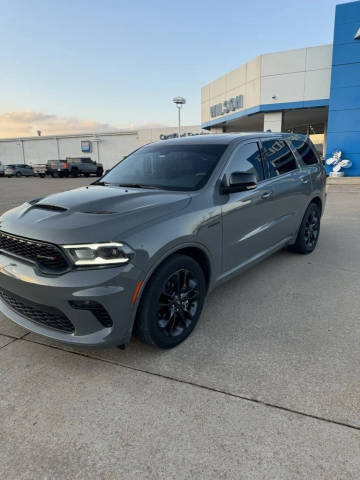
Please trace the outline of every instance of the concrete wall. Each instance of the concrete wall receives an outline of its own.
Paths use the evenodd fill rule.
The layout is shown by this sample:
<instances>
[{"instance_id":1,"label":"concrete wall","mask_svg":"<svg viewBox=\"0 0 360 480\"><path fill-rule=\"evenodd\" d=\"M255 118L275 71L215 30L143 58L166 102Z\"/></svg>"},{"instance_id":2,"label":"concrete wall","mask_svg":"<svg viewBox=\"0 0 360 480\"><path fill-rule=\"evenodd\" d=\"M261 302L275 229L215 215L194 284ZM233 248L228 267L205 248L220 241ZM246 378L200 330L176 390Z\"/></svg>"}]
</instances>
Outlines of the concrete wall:
<instances>
[{"instance_id":1,"label":"concrete wall","mask_svg":"<svg viewBox=\"0 0 360 480\"><path fill-rule=\"evenodd\" d=\"M165 128L147 129L143 130L97 134L71 135L44 137L30 137L19 139L0 139L0 160L3 164L20 163L46 163L47 160L81 156L90 157L94 160L102 162L105 169L111 168L112 166L134 150L145 144L150 143L172 137L177 136L177 127L163 127ZM209 132L203 131L200 126L185 126L181 128L181 134L185 136ZM87 153L81 152L81 140L89 140L92 144L92 153Z\"/></svg>"},{"instance_id":2,"label":"concrete wall","mask_svg":"<svg viewBox=\"0 0 360 480\"><path fill-rule=\"evenodd\" d=\"M329 98L330 92L331 65L332 53L332 45L306 48L270 54L262 55L261 60L261 87L260 104L273 104L289 102L298 102L325 99Z\"/></svg>"},{"instance_id":3,"label":"concrete wall","mask_svg":"<svg viewBox=\"0 0 360 480\"><path fill-rule=\"evenodd\" d=\"M210 83L202 88L201 123L217 120L221 121L226 120L227 115L220 115L214 118L210 114L210 107L238 95L244 95L243 108L230 113L234 116L254 107L261 105L274 105L279 104L279 110L284 108L283 103L303 102L328 99L330 95L330 86L332 55L332 45L320 46L286 51L262 55L242 66Z\"/></svg>"},{"instance_id":4,"label":"concrete wall","mask_svg":"<svg viewBox=\"0 0 360 480\"><path fill-rule=\"evenodd\" d=\"M201 122L203 123L213 119L210 115L210 107L223 102L239 95L244 95L244 101L243 108L239 110L245 110L260 103L260 83L261 61L261 57L257 57L246 64L221 77L202 88L201 95Z\"/></svg>"},{"instance_id":5,"label":"concrete wall","mask_svg":"<svg viewBox=\"0 0 360 480\"><path fill-rule=\"evenodd\" d=\"M354 39L360 27L360 1L350 3L338 5L336 11L334 37L333 65L331 87L331 95L329 109L327 147L327 157L332 156L333 151L339 149L343 151L343 158L350 159L353 163L352 168L344 170L346 176L360 176L360 39Z\"/></svg>"}]
</instances>

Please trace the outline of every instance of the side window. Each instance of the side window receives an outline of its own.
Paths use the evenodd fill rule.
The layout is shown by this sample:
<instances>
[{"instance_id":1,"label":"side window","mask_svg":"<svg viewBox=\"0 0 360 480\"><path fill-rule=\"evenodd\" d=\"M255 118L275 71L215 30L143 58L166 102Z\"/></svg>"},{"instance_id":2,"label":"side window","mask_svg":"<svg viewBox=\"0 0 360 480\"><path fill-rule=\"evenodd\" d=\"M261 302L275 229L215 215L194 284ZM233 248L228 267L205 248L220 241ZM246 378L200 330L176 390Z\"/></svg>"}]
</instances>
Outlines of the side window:
<instances>
[{"instance_id":1,"label":"side window","mask_svg":"<svg viewBox=\"0 0 360 480\"><path fill-rule=\"evenodd\" d=\"M318 159L312 147L308 141L306 140L295 139L291 141L293 145L296 150L301 157L303 161L306 165L311 165L316 164L318 163Z\"/></svg>"},{"instance_id":2,"label":"side window","mask_svg":"<svg viewBox=\"0 0 360 480\"><path fill-rule=\"evenodd\" d=\"M236 172L254 173L256 176L258 182L264 179L264 174L262 161L261 156L257 142L249 143L244 145L240 145L234 152L230 161L228 169L229 173Z\"/></svg>"},{"instance_id":3,"label":"side window","mask_svg":"<svg viewBox=\"0 0 360 480\"><path fill-rule=\"evenodd\" d=\"M298 168L295 158L289 147L284 140L280 139L276 139L272 140L267 140L262 142L265 160L268 166L269 170L269 176L272 177L287 173Z\"/></svg>"}]
</instances>

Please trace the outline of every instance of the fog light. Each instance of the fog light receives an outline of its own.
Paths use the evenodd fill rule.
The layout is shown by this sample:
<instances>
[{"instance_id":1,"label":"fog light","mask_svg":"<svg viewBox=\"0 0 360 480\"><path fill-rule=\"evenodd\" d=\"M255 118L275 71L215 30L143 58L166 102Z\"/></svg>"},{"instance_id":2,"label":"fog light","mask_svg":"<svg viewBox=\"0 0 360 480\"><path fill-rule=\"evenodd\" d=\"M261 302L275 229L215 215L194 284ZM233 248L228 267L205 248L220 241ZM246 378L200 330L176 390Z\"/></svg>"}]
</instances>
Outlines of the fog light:
<instances>
[{"instance_id":1,"label":"fog light","mask_svg":"<svg viewBox=\"0 0 360 480\"><path fill-rule=\"evenodd\" d=\"M87 310L91 312L95 317L104 327L109 328L113 326L113 322L110 316L104 307L100 303L90 300L79 300L73 301L72 299L69 303L71 307L76 309L83 310Z\"/></svg>"}]
</instances>

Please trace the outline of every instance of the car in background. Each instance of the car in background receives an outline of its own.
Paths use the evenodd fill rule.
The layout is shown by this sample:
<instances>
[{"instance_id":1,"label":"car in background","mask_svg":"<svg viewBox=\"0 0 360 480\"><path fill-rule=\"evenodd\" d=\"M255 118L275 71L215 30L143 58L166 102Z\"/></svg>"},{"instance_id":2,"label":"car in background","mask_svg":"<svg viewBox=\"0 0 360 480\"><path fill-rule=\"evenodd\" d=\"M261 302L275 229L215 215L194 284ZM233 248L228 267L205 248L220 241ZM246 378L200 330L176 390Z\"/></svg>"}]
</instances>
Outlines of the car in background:
<instances>
[{"instance_id":1,"label":"car in background","mask_svg":"<svg viewBox=\"0 0 360 480\"><path fill-rule=\"evenodd\" d=\"M4 176L5 174L5 170L4 166L0 160L0 176Z\"/></svg>"},{"instance_id":2,"label":"car in background","mask_svg":"<svg viewBox=\"0 0 360 480\"><path fill-rule=\"evenodd\" d=\"M11 164L5 166L5 176L10 177L20 177L24 176L27 177L34 176L34 171L31 165L23 164Z\"/></svg>"},{"instance_id":3,"label":"car in background","mask_svg":"<svg viewBox=\"0 0 360 480\"><path fill-rule=\"evenodd\" d=\"M55 177L67 177L69 176L68 165L66 160L48 160L46 164L46 175L48 175L54 178Z\"/></svg>"},{"instance_id":4,"label":"car in background","mask_svg":"<svg viewBox=\"0 0 360 480\"><path fill-rule=\"evenodd\" d=\"M102 164L92 160L90 157L69 157L64 160L49 160L47 163L47 174L53 177L57 176L60 177L69 177L67 176L77 177L83 174L85 176L89 176L92 174L99 177L103 175L103 168Z\"/></svg>"},{"instance_id":5,"label":"car in background","mask_svg":"<svg viewBox=\"0 0 360 480\"><path fill-rule=\"evenodd\" d=\"M47 170L47 165L45 164L32 164L33 172L34 170L34 175L39 177L41 178L45 178Z\"/></svg>"},{"instance_id":6,"label":"car in background","mask_svg":"<svg viewBox=\"0 0 360 480\"><path fill-rule=\"evenodd\" d=\"M72 158L67 158L68 170L72 177L76 177L82 174L85 176L92 174L99 177L103 175L103 168L102 164L97 162L93 160L89 157L84 157Z\"/></svg>"}]
</instances>

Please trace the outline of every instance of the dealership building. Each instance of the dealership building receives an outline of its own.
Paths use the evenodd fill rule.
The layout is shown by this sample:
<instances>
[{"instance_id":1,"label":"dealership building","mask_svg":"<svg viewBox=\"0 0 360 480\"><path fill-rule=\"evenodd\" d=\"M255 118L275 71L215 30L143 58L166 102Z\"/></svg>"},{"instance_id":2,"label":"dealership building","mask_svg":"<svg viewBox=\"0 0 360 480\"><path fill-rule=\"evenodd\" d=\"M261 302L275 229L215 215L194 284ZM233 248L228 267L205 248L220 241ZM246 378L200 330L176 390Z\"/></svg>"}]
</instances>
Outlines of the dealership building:
<instances>
[{"instance_id":1,"label":"dealership building","mask_svg":"<svg viewBox=\"0 0 360 480\"><path fill-rule=\"evenodd\" d=\"M204 86L201 93L201 108L202 128L217 133L223 132L254 131L292 132L309 134L319 150L328 158L336 150L341 150L344 158L351 159L352 167L346 170L346 175L360 176L360 1L337 5L336 9L333 44L260 55L254 59Z\"/></svg>"},{"instance_id":2,"label":"dealership building","mask_svg":"<svg viewBox=\"0 0 360 480\"><path fill-rule=\"evenodd\" d=\"M209 133L252 131L294 132L308 134L320 152L328 158L337 150L342 150L344 159L350 159L353 166L344 172L350 176L360 176L360 0L336 6L333 44L265 54L259 56L205 85L201 92L201 125L181 127L181 136ZM44 163L48 160L85 156L102 163L107 170L129 153L144 144L177 136L177 127L153 129L34 137L0 139L0 160L3 164L20 163Z\"/></svg>"},{"instance_id":3,"label":"dealership building","mask_svg":"<svg viewBox=\"0 0 360 480\"><path fill-rule=\"evenodd\" d=\"M118 131L102 133L92 133L43 136L16 138L6 138L0 139L0 161L4 164L42 164L50 160L64 159L78 157L87 157L103 164L105 170L112 167L130 153L143 145L157 141L162 141L179 136L177 127L162 127L160 128ZM198 135L204 133L210 133L198 126L181 126L181 136Z\"/></svg>"}]
</instances>

